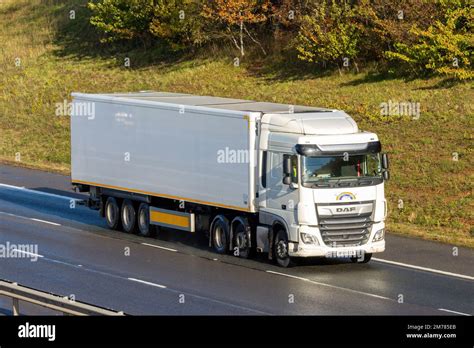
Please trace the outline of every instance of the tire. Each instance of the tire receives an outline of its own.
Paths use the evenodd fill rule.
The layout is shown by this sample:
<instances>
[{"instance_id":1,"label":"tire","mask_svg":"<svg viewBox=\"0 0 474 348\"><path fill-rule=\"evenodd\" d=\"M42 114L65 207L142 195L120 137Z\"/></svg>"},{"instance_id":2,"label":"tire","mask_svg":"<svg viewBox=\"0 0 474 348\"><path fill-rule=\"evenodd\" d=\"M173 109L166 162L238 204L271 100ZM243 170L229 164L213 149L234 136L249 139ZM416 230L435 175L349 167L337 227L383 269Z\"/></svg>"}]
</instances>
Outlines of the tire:
<instances>
[{"instance_id":1,"label":"tire","mask_svg":"<svg viewBox=\"0 0 474 348\"><path fill-rule=\"evenodd\" d=\"M229 223L227 219L221 215L217 215L212 224L211 236L214 249L218 254L223 254L227 253L229 244L228 242L229 234Z\"/></svg>"},{"instance_id":2,"label":"tire","mask_svg":"<svg viewBox=\"0 0 474 348\"><path fill-rule=\"evenodd\" d=\"M246 259L249 258L251 250L249 245L250 243L245 227L242 223L238 223L236 228L233 234L233 246L238 248L238 254L236 256L234 251L233 251L235 256Z\"/></svg>"},{"instance_id":3,"label":"tire","mask_svg":"<svg viewBox=\"0 0 474 348\"><path fill-rule=\"evenodd\" d=\"M366 253L365 252L364 257L361 261L358 257L352 257L351 260L354 263L367 263L371 260L372 256L372 253Z\"/></svg>"},{"instance_id":4,"label":"tire","mask_svg":"<svg viewBox=\"0 0 474 348\"><path fill-rule=\"evenodd\" d=\"M273 257L276 262L279 266L284 268L293 266L293 262L288 254L288 240L286 232L282 229L277 231L274 239L273 252Z\"/></svg>"},{"instance_id":5,"label":"tire","mask_svg":"<svg viewBox=\"0 0 474 348\"><path fill-rule=\"evenodd\" d=\"M137 220L136 215L136 211L132 201L128 199L125 199L122 204L121 209L121 219L123 231L127 233L134 233L136 230L136 225L137 227L136 220Z\"/></svg>"},{"instance_id":6,"label":"tire","mask_svg":"<svg viewBox=\"0 0 474 348\"><path fill-rule=\"evenodd\" d=\"M104 214L106 219L107 224L110 229L116 230L120 230L121 228L120 213L120 209L116 199L113 197L108 197L106 201Z\"/></svg>"},{"instance_id":7,"label":"tire","mask_svg":"<svg viewBox=\"0 0 474 348\"><path fill-rule=\"evenodd\" d=\"M139 206L137 214L137 218L138 234L144 237L148 237L152 235L153 226L150 225L150 221L149 206L147 203L141 203Z\"/></svg>"}]
</instances>

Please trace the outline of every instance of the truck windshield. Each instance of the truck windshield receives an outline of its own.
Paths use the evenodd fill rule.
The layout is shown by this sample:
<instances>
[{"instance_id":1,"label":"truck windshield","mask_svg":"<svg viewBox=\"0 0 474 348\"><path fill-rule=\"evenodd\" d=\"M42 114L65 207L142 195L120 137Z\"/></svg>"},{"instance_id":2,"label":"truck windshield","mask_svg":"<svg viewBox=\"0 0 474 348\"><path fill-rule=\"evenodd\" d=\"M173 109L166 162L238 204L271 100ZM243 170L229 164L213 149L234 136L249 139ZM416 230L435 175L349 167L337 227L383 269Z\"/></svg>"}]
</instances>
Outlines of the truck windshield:
<instances>
[{"instance_id":1,"label":"truck windshield","mask_svg":"<svg viewBox=\"0 0 474 348\"><path fill-rule=\"evenodd\" d=\"M380 153L371 153L371 154L343 156L326 156L310 157L302 156L302 176L303 184L309 184L310 187L313 183L330 182L341 179L353 179L357 182L357 179L378 179L382 178L382 171L380 157Z\"/></svg>"}]
</instances>

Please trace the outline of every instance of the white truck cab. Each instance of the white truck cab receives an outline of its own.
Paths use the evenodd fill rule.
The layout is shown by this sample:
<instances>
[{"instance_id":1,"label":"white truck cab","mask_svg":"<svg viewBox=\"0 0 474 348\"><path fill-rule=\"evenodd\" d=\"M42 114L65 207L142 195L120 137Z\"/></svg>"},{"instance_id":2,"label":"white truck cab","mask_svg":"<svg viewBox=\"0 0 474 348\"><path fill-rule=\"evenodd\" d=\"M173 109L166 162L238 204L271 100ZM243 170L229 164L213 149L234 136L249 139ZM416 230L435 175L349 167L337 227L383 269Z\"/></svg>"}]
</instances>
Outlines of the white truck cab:
<instances>
[{"instance_id":1,"label":"white truck cab","mask_svg":"<svg viewBox=\"0 0 474 348\"><path fill-rule=\"evenodd\" d=\"M287 232L288 240L272 241L267 237L268 228L260 226L257 231L257 249L263 251L268 251L276 257L279 264L287 267L291 257L310 257L314 256L335 257L349 257L360 262L368 262L372 254L384 251L385 247L384 233L387 204L384 194L384 180L388 179L388 161L386 155L381 155L381 144L376 134L359 130L354 120L344 112L337 110L326 110L315 112L272 114L262 115L259 151L261 177L259 191L259 220L265 226L274 226L279 223Z\"/></svg>"}]
</instances>

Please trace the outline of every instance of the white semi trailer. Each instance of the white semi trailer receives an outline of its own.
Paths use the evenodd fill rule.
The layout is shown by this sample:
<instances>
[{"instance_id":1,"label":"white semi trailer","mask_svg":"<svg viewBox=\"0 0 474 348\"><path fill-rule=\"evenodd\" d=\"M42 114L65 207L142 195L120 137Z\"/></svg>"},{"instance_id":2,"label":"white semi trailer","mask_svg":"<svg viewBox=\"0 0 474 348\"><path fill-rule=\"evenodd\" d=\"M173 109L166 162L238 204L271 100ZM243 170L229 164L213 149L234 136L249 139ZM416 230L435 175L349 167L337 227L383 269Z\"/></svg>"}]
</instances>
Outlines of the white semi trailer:
<instances>
[{"instance_id":1,"label":"white semi trailer","mask_svg":"<svg viewBox=\"0 0 474 348\"><path fill-rule=\"evenodd\" d=\"M266 253L281 266L287 267L294 257L350 257L353 261L368 262L372 254L385 251L384 222L387 212L387 205L384 195L384 181L389 178L387 154L381 154L381 144L376 134L359 130L354 120L344 111L234 99L159 92L140 92L124 94L93 94L73 93L71 132L72 183L77 190L89 193L88 206L101 212L110 228L147 236L151 234L153 225L192 232L205 233L209 238L209 245L219 253L231 252L245 259L253 251Z\"/></svg>"}]
</instances>

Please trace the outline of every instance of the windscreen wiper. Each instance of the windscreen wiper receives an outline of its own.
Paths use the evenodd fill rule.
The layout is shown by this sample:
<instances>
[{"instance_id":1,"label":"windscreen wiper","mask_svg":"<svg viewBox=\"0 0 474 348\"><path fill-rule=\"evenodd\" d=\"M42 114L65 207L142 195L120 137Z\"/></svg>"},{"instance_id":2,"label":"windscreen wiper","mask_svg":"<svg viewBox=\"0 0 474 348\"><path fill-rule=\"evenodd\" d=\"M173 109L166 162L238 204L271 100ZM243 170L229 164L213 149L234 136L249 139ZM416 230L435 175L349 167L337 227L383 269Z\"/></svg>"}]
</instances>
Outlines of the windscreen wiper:
<instances>
[{"instance_id":1,"label":"windscreen wiper","mask_svg":"<svg viewBox=\"0 0 474 348\"><path fill-rule=\"evenodd\" d=\"M351 184L359 182L357 178L351 179L344 179L340 178L342 179L338 179L334 182L330 182L333 183L333 186L345 187L348 186L354 186Z\"/></svg>"}]
</instances>

